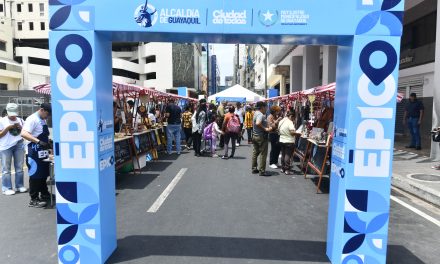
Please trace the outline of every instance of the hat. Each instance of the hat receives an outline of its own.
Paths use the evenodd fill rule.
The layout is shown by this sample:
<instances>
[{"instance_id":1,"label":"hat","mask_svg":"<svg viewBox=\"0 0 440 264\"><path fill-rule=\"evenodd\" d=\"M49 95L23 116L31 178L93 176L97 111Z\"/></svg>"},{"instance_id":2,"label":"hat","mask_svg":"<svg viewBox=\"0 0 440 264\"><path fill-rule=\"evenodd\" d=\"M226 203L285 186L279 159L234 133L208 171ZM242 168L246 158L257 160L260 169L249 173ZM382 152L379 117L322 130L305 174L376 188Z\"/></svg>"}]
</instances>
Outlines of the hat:
<instances>
[{"instance_id":1,"label":"hat","mask_svg":"<svg viewBox=\"0 0 440 264\"><path fill-rule=\"evenodd\" d=\"M42 109L45 111L49 112L50 115L52 112L52 108L50 103L42 103L40 107Z\"/></svg>"},{"instance_id":2,"label":"hat","mask_svg":"<svg viewBox=\"0 0 440 264\"><path fill-rule=\"evenodd\" d=\"M417 98L417 94L415 93L411 93L410 96L411 97Z\"/></svg>"},{"instance_id":3,"label":"hat","mask_svg":"<svg viewBox=\"0 0 440 264\"><path fill-rule=\"evenodd\" d=\"M8 103L6 107L6 109L8 116L18 116L18 105L14 103Z\"/></svg>"},{"instance_id":4,"label":"hat","mask_svg":"<svg viewBox=\"0 0 440 264\"><path fill-rule=\"evenodd\" d=\"M266 107L267 105L264 101L260 101L256 103L256 107L259 109L263 107Z\"/></svg>"}]
</instances>

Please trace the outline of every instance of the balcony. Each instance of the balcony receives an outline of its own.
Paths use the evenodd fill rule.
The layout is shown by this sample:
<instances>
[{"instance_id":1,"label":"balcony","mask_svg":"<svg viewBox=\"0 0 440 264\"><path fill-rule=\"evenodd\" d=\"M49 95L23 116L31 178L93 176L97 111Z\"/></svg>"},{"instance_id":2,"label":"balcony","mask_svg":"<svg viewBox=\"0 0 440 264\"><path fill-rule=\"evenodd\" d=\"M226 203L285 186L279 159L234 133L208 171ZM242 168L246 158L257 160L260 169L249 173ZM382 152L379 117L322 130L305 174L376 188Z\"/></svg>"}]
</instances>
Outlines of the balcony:
<instances>
[{"instance_id":1,"label":"balcony","mask_svg":"<svg viewBox=\"0 0 440 264\"><path fill-rule=\"evenodd\" d=\"M0 76L7 77L7 78L20 79L22 78L22 67L20 64L10 61L4 59L0 59Z\"/></svg>"}]
</instances>

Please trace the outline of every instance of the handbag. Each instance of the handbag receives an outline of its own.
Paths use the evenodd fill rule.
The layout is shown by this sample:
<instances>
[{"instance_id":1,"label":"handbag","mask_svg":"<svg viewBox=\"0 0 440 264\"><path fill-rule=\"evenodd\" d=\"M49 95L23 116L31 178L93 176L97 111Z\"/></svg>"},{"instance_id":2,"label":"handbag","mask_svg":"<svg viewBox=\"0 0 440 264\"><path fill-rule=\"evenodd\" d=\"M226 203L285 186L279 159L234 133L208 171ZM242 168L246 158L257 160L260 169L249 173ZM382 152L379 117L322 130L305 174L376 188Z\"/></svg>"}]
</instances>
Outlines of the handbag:
<instances>
[{"instance_id":1,"label":"handbag","mask_svg":"<svg viewBox=\"0 0 440 264\"><path fill-rule=\"evenodd\" d=\"M440 130L435 130L431 132L432 136L432 140L435 142L440 142Z\"/></svg>"}]
</instances>

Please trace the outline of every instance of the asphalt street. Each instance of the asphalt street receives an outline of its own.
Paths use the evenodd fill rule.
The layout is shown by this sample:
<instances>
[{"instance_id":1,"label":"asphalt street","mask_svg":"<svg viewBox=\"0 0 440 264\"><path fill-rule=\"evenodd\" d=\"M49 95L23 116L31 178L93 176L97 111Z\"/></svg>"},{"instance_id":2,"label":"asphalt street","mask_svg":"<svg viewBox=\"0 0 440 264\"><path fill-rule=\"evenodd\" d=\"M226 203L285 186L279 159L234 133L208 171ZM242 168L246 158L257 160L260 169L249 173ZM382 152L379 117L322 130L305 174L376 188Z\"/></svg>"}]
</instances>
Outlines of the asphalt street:
<instances>
[{"instance_id":1,"label":"asphalt street","mask_svg":"<svg viewBox=\"0 0 440 264\"><path fill-rule=\"evenodd\" d=\"M329 263L325 254L327 222L328 194L316 194L315 183L310 179L304 179L302 175L288 176L276 172L272 177L262 177L250 174L250 162L251 146L245 145L238 148L235 159L223 160L218 158L194 157L193 152L180 155L162 156L160 161L149 163L146 169L140 174L117 175L117 204L118 248L107 263L197 264L286 263ZM21 194L10 197L0 196L0 263L57 263L56 244L55 213L53 209L27 208L28 194ZM404 264L439 263L440 254L439 247L440 227L398 203L392 201L388 255L388 263ZM393 191L393 196L435 219L440 219L439 209L398 191ZM157 212L147 212L156 205ZM174 187L171 191L168 187L171 182Z\"/></svg>"}]
</instances>

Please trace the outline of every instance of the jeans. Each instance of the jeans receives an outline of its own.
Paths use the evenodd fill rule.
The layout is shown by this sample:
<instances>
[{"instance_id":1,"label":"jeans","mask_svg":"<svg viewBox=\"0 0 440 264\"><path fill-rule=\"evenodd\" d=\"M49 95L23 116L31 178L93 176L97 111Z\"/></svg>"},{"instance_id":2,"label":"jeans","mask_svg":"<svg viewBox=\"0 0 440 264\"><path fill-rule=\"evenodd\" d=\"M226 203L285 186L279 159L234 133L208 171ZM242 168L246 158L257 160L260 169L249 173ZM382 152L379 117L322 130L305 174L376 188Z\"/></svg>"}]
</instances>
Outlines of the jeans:
<instances>
[{"instance_id":1,"label":"jeans","mask_svg":"<svg viewBox=\"0 0 440 264\"><path fill-rule=\"evenodd\" d=\"M293 143L279 143L281 144L282 154L281 163L283 171L288 171L291 169L291 165L294 149L295 144Z\"/></svg>"},{"instance_id":2,"label":"jeans","mask_svg":"<svg viewBox=\"0 0 440 264\"><path fill-rule=\"evenodd\" d=\"M408 126L411 136L411 143L410 145L414 147L420 147L421 145L420 126L418 123L419 118L410 117L408 120Z\"/></svg>"},{"instance_id":3,"label":"jeans","mask_svg":"<svg viewBox=\"0 0 440 264\"><path fill-rule=\"evenodd\" d=\"M261 136L254 135L253 138L253 150L252 163L252 167L253 171L258 169L260 173L265 173L266 169L266 165L268 148L268 140L264 138ZM257 161L259 156L259 167Z\"/></svg>"},{"instance_id":4,"label":"jeans","mask_svg":"<svg viewBox=\"0 0 440 264\"><path fill-rule=\"evenodd\" d=\"M269 135L269 139L271 143L270 160L269 164L271 165L273 164L277 165L278 163L279 156L281 151L280 143L279 142L280 136L276 133L270 133Z\"/></svg>"},{"instance_id":5,"label":"jeans","mask_svg":"<svg viewBox=\"0 0 440 264\"><path fill-rule=\"evenodd\" d=\"M173 138L176 144L176 149L177 153L180 153L181 151L181 125L179 124L169 124L167 127L167 152L170 153L172 152L172 148Z\"/></svg>"},{"instance_id":6,"label":"jeans","mask_svg":"<svg viewBox=\"0 0 440 264\"><path fill-rule=\"evenodd\" d=\"M247 134L248 142L252 142L252 140L253 128L247 128L246 131L247 129Z\"/></svg>"},{"instance_id":7,"label":"jeans","mask_svg":"<svg viewBox=\"0 0 440 264\"><path fill-rule=\"evenodd\" d=\"M225 157L228 157L229 147L229 142L232 141L232 149L231 156L232 158L235 154L237 134L233 133L226 133L225 136Z\"/></svg>"},{"instance_id":8,"label":"jeans","mask_svg":"<svg viewBox=\"0 0 440 264\"><path fill-rule=\"evenodd\" d=\"M14 159L15 177L15 189L19 188L24 187L23 182L23 172L24 156L25 154L23 140L21 140L14 146L6 150L0 151L2 166L2 190L5 191L9 189L13 189L12 187L11 172L11 168L12 158Z\"/></svg>"}]
</instances>

